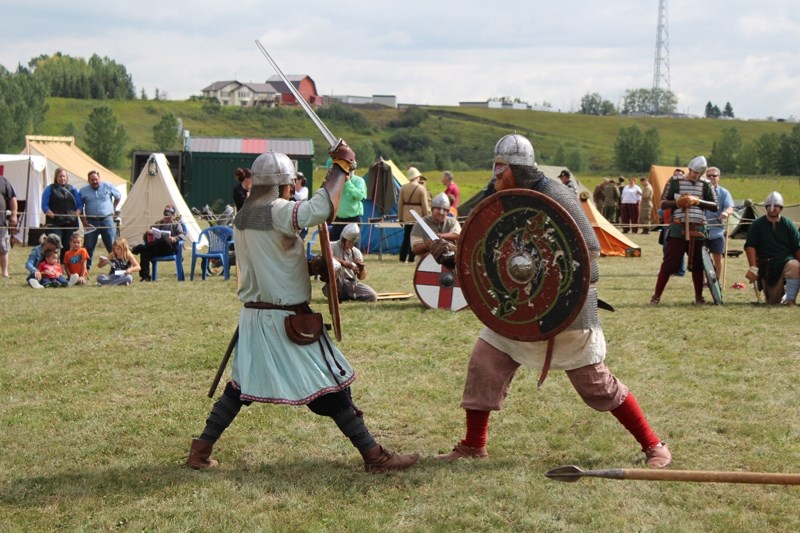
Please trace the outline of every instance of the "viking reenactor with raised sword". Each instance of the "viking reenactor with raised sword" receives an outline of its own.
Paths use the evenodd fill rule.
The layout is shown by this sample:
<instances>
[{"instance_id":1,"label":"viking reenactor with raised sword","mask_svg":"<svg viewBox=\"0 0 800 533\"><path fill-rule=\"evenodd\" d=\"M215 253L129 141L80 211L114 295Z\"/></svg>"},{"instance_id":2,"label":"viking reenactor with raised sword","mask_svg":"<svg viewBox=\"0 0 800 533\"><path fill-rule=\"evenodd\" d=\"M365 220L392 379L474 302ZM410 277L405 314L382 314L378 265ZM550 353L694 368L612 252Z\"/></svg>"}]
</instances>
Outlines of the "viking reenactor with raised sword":
<instances>
[{"instance_id":1,"label":"viking reenactor with raised sword","mask_svg":"<svg viewBox=\"0 0 800 533\"><path fill-rule=\"evenodd\" d=\"M309 308L311 285L308 275L298 275L309 271L304 244L298 234L303 228L331 222L335 218L344 185L356 167L355 153L341 139L329 151L333 161L322 187L307 201L290 202L292 183L296 176L294 164L286 155L272 152L261 154L252 166L252 188L234 222L234 237L240 281L237 295L244 305L239 316L238 338L231 379L211 410L201 436L193 440L187 464L194 469L213 467L219 464L211 456L213 446L244 406L257 402L307 406L313 413L331 418L362 455L366 472L377 473L408 468L419 459L419 454L400 455L378 444L365 425L361 412L356 409L351 398L350 387L355 378L355 372L327 334L320 315Z\"/></svg>"},{"instance_id":2,"label":"viking reenactor with raised sword","mask_svg":"<svg viewBox=\"0 0 800 533\"><path fill-rule=\"evenodd\" d=\"M494 192L473 210L462 231L455 258L446 259L454 247L442 239L435 241L432 253L437 260L455 267L470 307L486 325L481 331L470 358L461 405L466 411L466 436L448 453L435 457L444 461L487 457L488 422L491 411L501 410L515 372L522 365L543 370L539 382L543 382L549 368L564 370L583 401L597 411L610 411L639 443L649 467L661 468L671 464L671 455L667 447L651 429L633 394L605 367L606 343L597 313L598 304L597 293L599 243L576 195L557 180L550 180L537 168L531 143L523 135L505 135L496 144L494 154Z\"/></svg>"}]
</instances>

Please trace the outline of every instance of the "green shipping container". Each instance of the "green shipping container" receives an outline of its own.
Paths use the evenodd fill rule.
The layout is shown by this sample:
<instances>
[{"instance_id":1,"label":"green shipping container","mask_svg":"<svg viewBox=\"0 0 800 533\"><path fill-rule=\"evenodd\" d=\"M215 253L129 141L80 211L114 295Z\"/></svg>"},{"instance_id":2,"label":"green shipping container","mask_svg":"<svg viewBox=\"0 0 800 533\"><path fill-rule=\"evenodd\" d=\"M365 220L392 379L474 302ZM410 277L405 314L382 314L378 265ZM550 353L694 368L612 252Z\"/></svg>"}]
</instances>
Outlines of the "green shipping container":
<instances>
[{"instance_id":1,"label":"green shipping container","mask_svg":"<svg viewBox=\"0 0 800 533\"><path fill-rule=\"evenodd\" d=\"M187 137L183 157L183 175L182 192L188 206L200 208L207 204L217 211L221 210L225 204L233 204L232 192L237 183L234 173L236 168L250 168L257 157L264 152L271 151L283 153L293 160L298 170L306 176L308 189L314 191L313 176L313 165L314 148L312 139L248 139Z\"/></svg>"}]
</instances>

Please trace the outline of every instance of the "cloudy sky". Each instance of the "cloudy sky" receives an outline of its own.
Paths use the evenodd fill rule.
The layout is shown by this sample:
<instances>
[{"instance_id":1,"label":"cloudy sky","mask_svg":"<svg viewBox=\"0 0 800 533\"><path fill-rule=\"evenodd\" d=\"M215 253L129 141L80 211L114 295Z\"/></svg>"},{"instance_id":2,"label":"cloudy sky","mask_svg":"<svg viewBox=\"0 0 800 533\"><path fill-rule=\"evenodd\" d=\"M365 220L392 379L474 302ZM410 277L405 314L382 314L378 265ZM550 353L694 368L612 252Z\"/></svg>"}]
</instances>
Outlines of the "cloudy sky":
<instances>
[{"instance_id":1,"label":"cloudy sky","mask_svg":"<svg viewBox=\"0 0 800 533\"><path fill-rule=\"evenodd\" d=\"M401 2L338 0L273 1L139 0L133 3L84 0L69 2L11 0L2 10L0 64L12 71L35 56L60 52L76 57L105 56L125 66L138 89L153 97L156 87L171 99L186 99L215 80L264 81L274 73L253 42L258 38L286 74L308 74L315 80L319 93L361 95L394 94L401 103L457 105L459 101L480 101L505 95L535 104L550 103L555 110L575 111L588 91L619 104L626 89L652 87L659 0L611 0L602 3L586 0L500 2L464 0L406 0ZM670 86L678 98L678 111L701 116L708 100L722 108L729 101L737 118L800 117L800 62L796 58L800 35L800 2L796 0L708 0L704 2L674 0L668 1Z\"/></svg>"}]
</instances>

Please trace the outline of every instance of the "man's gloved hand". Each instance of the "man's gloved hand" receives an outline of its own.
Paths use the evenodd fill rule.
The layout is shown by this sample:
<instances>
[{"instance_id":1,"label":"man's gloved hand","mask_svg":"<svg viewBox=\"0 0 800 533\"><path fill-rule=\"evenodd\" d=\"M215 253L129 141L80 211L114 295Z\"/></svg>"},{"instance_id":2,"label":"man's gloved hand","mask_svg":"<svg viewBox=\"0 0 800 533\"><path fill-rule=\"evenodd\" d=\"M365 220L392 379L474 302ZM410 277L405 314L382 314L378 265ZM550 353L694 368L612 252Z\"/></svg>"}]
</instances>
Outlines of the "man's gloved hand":
<instances>
[{"instance_id":1,"label":"man's gloved hand","mask_svg":"<svg viewBox=\"0 0 800 533\"><path fill-rule=\"evenodd\" d=\"M355 152L348 146L344 140L340 139L336 146L332 148L329 152L332 162L342 168L344 171L349 173L354 171L357 167L356 156Z\"/></svg>"},{"instance_id":2,"label":"man's gloved hand","mask_svg":"<svg viewBox=\"0 0 800 533\"><path fill-rule=\"evenodd\" d=\"M438 264L442 264L445 259L451 257L457 247L452 243L444 239L437 239L430 244L430 252Z\"/></svg>"},{"instance_id":3,"label":"man's gloved hand","mask_svg":"<svg viewBox=\"0 0 800 533\"><path fill-rule=\"evenodd\" d=\"M678 208L687 208L693 206L699 205L700 199L692 195L684 194L679 197L676 202Z\"/></svg>"}]
</instances>

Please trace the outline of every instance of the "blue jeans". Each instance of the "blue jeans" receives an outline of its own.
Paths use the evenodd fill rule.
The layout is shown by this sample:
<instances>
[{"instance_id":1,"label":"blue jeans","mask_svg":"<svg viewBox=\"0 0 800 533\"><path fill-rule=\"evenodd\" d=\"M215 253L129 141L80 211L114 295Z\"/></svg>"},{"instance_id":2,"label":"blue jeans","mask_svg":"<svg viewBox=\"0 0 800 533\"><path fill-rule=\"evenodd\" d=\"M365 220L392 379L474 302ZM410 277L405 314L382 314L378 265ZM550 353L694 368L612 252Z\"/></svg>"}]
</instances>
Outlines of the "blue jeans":
<instances>
[{"instance_id":1,"label":"blue jeans","mask_svg":"<svg viewBox=\"0 0 800 533\"><path fill-rule=\"evenodd\" d=\"M91 269L94 251L96 247L99 238L101 237L106 250L110 253L112 250L112 244L115 238L116 234L114 221L112 216L104 217L95 217L87 216L86 218L90 225L95 227L95 231L87 231L91 228L85 228L84 241L84 245L89 255L87 269Z\"/></svg>"}]
</instances>

